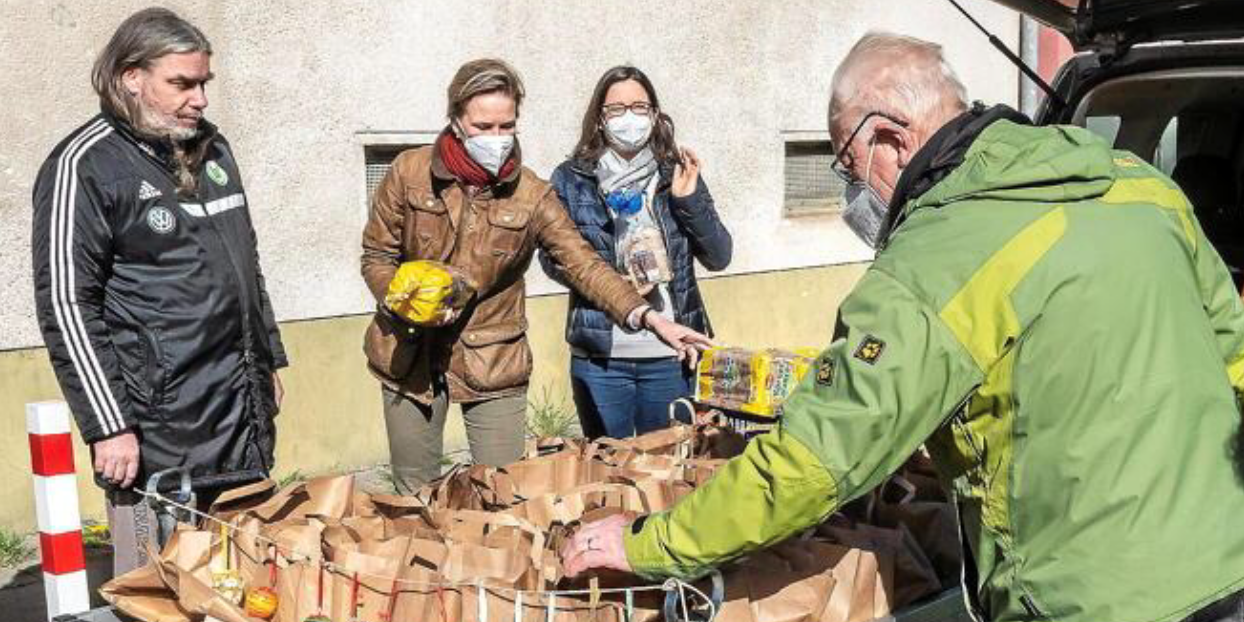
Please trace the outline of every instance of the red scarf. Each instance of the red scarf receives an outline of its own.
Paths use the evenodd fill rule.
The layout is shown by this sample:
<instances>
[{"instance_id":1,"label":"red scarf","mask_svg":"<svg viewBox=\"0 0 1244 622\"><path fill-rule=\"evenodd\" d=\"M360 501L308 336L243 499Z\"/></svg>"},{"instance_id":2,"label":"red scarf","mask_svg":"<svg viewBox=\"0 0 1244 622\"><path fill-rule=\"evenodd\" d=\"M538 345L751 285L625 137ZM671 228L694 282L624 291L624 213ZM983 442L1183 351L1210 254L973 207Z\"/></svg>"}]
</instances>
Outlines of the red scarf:
<instances>
[{"instance_id":1,"label":"red scarf","mask_svg":"<svg viewBox=\"0 0 1244 622\"><path fill-rule=\"evenodd\" d=\"M471 158L461 140L451 130L444 130L437 139L435 147L446 168L462 183L479 188L490 186L499 180L507 178L518 165L513 151L502 166L498 175L494 176Z\"/></svg>"}]
</instances>

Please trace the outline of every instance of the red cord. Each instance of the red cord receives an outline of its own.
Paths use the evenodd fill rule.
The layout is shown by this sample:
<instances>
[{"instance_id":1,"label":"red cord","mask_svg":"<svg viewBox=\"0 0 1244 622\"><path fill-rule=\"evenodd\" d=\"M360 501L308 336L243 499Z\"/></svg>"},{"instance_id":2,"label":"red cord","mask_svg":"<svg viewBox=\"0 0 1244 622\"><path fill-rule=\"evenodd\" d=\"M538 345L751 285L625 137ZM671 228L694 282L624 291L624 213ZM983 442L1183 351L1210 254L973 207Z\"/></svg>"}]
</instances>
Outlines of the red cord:
<instances>
[{"instance_id":1,"label":"red cord","mask_svg":"<svg viewBox=\"0 0 1244 622\"><path fill-rule=\"evenodd\" d=\"M359 576L357 570L353 576L351 592L351 620L357 620L359 581Z\"/></svg>"},{"instance_id":2,"label":"red cord","mask_svg":"<svg viewBox=\"0 0 1244 622\"><path fill-rule=\"evenodd\" d=\"M392 622L398 591L398 580L395 576L392 586L387 605L387 609L385 613L381 618L387 622Z\"/></svg>"},{"instance_id":3,"label":"red cord","mask_svg":"<svg viewBox=\"0 0 1244 622\"><path fill-rule=\"evenodd\" d=\"M274 590L277 588L277 560L275 556L268 562L270 563L269 576L269 586Z\"/></svg>"},{"instance_id":4,"label":"red cord","mask_svg":"<svg viewBox=\"0 0 1244 622\"><path fill-rule=\"evenodd\" d=\"M323 589L324 567L321 565L317 565L317 612L319 615L323 615Z\"/></svg>"}]
</instances>

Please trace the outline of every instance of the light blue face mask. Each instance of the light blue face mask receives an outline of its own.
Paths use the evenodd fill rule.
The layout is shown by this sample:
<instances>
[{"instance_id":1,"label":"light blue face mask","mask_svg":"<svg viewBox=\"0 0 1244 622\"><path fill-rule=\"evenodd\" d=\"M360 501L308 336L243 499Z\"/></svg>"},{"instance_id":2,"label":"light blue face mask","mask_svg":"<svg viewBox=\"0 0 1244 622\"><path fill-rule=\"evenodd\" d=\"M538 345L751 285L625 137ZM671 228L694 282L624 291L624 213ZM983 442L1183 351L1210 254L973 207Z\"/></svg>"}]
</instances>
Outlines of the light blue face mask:
<instances>
[{"instance_id":1,"label":"light blue face mask","mask_svg":"<svg viewBox=\"0 0 1244 622\"><path fill-rule=\"evenodd\" d=\"M869 154L864 177L860 180L855 180L849 183L844 193L847 205L843 213L843 219L852 231L871 248L876 249L881 240L882 229L888 210L888 205L866 181L870 175L874 143L869 146Z\"/></svg>"}]
</instances>

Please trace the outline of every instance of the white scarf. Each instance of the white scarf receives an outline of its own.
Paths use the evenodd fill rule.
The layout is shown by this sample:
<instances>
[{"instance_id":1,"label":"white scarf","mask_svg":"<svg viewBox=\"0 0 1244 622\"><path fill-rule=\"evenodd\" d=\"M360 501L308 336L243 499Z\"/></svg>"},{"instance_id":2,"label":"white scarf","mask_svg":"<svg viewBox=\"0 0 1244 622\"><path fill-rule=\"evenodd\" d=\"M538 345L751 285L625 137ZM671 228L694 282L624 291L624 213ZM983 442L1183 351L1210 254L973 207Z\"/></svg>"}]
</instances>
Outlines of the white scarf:
<instances>
[{"instance_id":1,"label":"white scarf","mask_svg":"<svg viewBox=\"0 0 1244 622\"><path fill-rule=\"evenodd\" d=\"M646 147L628 161L619 155L612 149L606 149L597 162L595 172L601 192L606 195L615 190L629 188L637 191L646 188L652 176L658 171L659 165L650 147Z\"/></svg>"}]
</instances>

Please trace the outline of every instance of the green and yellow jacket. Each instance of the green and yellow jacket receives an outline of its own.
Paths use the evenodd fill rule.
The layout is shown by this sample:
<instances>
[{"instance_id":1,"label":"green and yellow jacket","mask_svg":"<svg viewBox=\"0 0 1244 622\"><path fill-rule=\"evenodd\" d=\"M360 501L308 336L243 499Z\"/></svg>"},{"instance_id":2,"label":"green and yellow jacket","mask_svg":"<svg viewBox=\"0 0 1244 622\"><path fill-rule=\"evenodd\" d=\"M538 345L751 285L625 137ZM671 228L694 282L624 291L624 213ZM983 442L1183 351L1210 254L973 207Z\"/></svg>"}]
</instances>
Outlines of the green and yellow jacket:
<instances>
[{"instance_id":1,"label":"green and yellow jacket","mask_svg":"<svg viewBox=\"0 0 1244 622\"><path fill-rule=\"evenodd\" d=\"M874 487L924 443L956 494L965 542L965 590L976 612L989 619L1138 622L1176 620L1244 586L1244 485L1235 460L1241 418L1234 392L1244 388L1244 309L1221 259L1207 241L1185 197L1169 179L1134 155L1116 150L1079 127L1031 127L1012 114L976 109L957 119L932 138L900 180L901 223L841 308L836 337L788 401L780 427L754 441L716 477L670 511L639 520L624 537L629 562L640 575L696 577L715 565L796 534Z\"/></svg>"}]
</instances>

